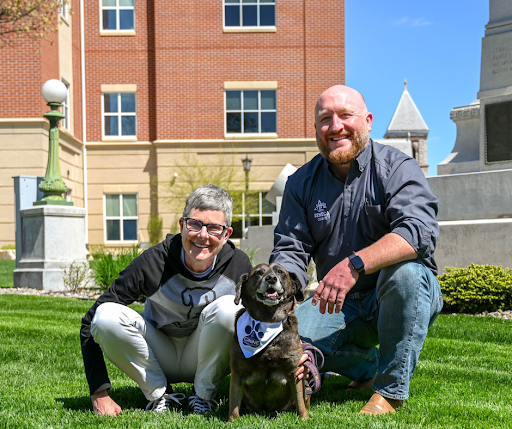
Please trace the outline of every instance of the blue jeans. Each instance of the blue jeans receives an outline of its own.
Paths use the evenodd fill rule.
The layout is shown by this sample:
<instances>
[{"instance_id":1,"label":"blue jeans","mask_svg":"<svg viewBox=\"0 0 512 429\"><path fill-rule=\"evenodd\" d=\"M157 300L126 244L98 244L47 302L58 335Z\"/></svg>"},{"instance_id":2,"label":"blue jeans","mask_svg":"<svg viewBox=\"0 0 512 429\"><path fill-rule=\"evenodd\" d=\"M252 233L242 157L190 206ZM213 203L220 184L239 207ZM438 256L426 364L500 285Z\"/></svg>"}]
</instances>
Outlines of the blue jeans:
<instances>
[{"instance_id":1,"label":"blue jeans","mask_svg":"<svg viewBox=\"0 0 512 429\"><path fill-rule=\"evenodd\" d=\"M361 381L371 379L377 374L374 384L374 390L383 396L392 399L404 400L408 398L410 382L429 328L443 307L442 296L439 283L435 275L419 261L415 260L401 263L382 269L379 275L375 290L354 293L347 297L339 314L320 314L318 306L311 306L311 297L294 311L299 321L299 332L302 339L318 347L324 355L325 361L324 371L331 371L344 375L352 380Z\"/></svg>"}]
</instances>

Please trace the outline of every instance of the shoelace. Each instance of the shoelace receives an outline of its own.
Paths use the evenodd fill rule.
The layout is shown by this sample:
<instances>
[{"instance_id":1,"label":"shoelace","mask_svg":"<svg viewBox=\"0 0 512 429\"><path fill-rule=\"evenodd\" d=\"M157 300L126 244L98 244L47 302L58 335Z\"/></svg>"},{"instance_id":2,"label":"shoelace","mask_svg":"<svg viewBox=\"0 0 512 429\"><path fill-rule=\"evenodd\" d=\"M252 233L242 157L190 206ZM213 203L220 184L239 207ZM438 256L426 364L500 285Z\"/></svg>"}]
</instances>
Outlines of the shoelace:
<instances>
[{"instance_id":1,"label":"shoelace","mask_svg":"<svg viewBox=\"0 0 512 429\"><path fill-rule=\"evenodd\" d=\"M150 402L146 407L146 411L164 412L168 410L171 401L173 401L181 405L182 405L180 401L184 399L185 395L181 393L174 393L172 394L165 394L161 397L155 400Z\"/></svg>"},{"instance_id":2,"label":"shoelace","mask_svg":"<svg viewBox=\"0 0 512 429\"><path fill-rule=\"evenodd\" d=\"M213 399L207 400L201 398L195 395L191 395L189 398L189 408L195 413L206 413L211 412L213 405L218 406L218 402Z\"/></svg>"}]
</instances>

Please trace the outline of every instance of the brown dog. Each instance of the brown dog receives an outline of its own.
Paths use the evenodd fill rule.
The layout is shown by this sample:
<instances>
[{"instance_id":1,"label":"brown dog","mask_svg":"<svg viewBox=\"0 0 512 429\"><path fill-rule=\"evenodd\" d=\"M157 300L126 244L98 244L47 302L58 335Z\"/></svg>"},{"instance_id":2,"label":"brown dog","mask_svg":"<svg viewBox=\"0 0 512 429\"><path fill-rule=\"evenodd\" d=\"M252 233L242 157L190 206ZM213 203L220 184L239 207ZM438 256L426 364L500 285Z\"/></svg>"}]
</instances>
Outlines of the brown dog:
<instances>
[{"instance_id":1,"label":"brown dog","mask_svg":"<svg viewBox=\"0 0 512 429\"><path fill-rule=\"evenodd\" d=\"M230 351L231 377L229 405L229 422L240 417L240 409L242 402L248 411L279 411L296 409L298 415L308 420L308 413L305 401L304 382L296 379L295 375L303 352L299 335L297 318L292 313L297 301L304 299L300 282L296 275L288 272L278 264L259 264L250 273L242 275L236 289L235 303L242 302L245 308L239 311L236 317L235 332Z\"/></svg>"}]
</instances>

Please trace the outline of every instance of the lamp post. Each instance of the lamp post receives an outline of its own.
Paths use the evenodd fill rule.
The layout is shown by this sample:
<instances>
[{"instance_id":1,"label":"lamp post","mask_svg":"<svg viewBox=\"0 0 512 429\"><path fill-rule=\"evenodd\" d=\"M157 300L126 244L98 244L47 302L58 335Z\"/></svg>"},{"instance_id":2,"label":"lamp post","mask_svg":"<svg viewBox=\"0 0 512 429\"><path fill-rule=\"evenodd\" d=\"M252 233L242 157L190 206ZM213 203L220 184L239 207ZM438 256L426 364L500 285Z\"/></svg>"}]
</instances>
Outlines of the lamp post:
<instances>
[{"instance_id":1,"label":"lamp post","mask_svg":"<svg viewBox=\"0 0 512 429\"><path fill-rule=\"evenodd\" d=\"M33 203L35 206L40 205L73 205L73 203L66 201L62 194L66 192L67 188L61 176L59 154L59 137L58 122L66 116L57 110L66 99L67 93L67 89L62 81L54 79L50 79L44 84L42 90L42 96L51 108L49 112L45 113L44 117L48 119L50 123L49 138L49 147L47 168L44 180L40 183L39 188L44 194L42 199Z\"/></svg>"},{"instance_id":2,"label":"lamp post","mask_svg":"<svg viewBox=\"0 0 512 429\"><path fill-rule=\"evenodd\" d=\"M249 173L251 168L252 160L246 155L245 159L242 160L243 167L245 174L245 183L246 197L249 190ZM251 226L250 225L250 215L247 211L247 227Z\"/></svg>"},{"instance_id":3,"label":"lamp post","mask_svg":"<svg viewBox=\"0 0 512 429\"><path fill-rule=\"evenodd\" d=\"M242 160L244 172L245 172L245 188L247 192L249 189L249 173L251 169L252 159L249 158L247 154L246 157L246 158Z\"/></svg>"}]
</instances>

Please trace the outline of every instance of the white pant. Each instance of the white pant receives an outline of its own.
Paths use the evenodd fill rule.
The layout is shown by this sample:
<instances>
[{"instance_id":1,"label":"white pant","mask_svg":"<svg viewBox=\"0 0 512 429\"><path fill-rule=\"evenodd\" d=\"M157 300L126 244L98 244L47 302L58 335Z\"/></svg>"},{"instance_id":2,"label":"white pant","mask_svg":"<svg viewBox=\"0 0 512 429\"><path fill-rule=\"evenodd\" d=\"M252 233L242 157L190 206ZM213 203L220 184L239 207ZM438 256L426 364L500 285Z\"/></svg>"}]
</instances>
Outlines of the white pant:
<instances>
[{"instance_id":1,"label":"white pant","mask_svg":"<svg viewBox=\"0 0 512 429\"><path fill-rule=\"evenodd\" d=\"M198 327L190 336L181 338L169 337L145 321L140 314L128 307L117 303L103 303L97 309L91 324L91 334L109 360L138 384L149 402L165 394L167 383L186 382L193 382L197 396L207 400L215 397L218 387L226 375L230 373L229 362L229 350L234 331L235 314L242 307L234 304L234 296L222 296L205 307L200 316Z\"/></svg>"}]
</instances>

